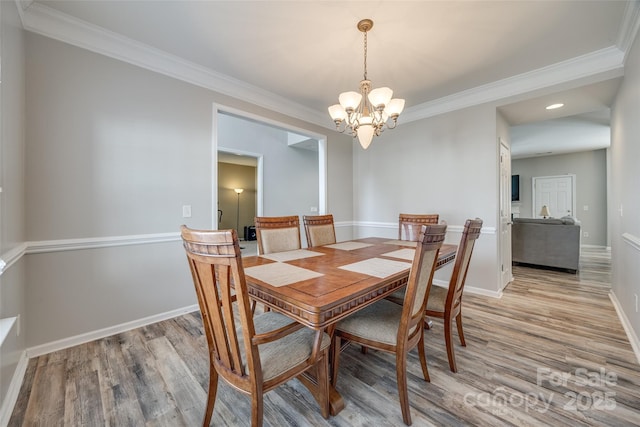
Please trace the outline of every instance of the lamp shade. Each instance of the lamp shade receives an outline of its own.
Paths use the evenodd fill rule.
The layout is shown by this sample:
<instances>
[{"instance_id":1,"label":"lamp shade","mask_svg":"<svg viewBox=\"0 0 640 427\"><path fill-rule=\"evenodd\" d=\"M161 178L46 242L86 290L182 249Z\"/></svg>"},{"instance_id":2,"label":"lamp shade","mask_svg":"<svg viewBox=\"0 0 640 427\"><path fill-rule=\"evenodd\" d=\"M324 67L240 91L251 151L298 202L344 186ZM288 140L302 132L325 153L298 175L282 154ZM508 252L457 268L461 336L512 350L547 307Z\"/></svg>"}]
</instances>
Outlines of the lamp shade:
<instances>
[{"instance_id":1,"label":"lamp shade","mask_svg":"<svg viewBox=\"0 0 640 427\"><path fill-rule=\"evenodd\" d=\"M388 104L391 99L393 92L390 88L386 87L380 87L382 88L377 88L371 91L368 96L369 100L374 108L383 107Z\"/></svg>"},{"instance_id":2,"label":"lamp shade","mask_svg":"<svg viewBox=\"0 0 640 427\"><path fill-rule=\"evenodd\" d=\"M329 113L331 117L334 121L341 121L346 119L347 118L347 114L344 108L339 104L336 104L329 107L328 108Z\"/></svg>"},{"instance_id":3,"label":"lamp shade","mask_svg":"<svg viewBox=\"0 0 640 427\"><path fill-rule=\"evenodd\" d=\"M351 110L355 110L359 105L362 98L362 94L354 91L344 92L339 95L339 103L346 111Z\"/></svg>"},{"instance_id":4,"label":"lamp shade","mask_svg":"<svg viewBox=\"0 0 640 427\"><path fill-rule=\"evenodd\" d=\"M371 118L367 116L361 119L360 125L357 129L357 133L358 139L363 149L367 149L371 142L373 138L375 129L373 127Z\"/></svg>"},{"instance_id":5,"label":"lamp shade","mask_svg":"<svg viewBox=\"0 0 640 427\"><path fill-rule=\"evenodd\" d=\"M390 117L399 116L402 111L403 111L405 103L405 100L396 98L397 99L391 99L385 109L385 111Z\"/></svg>"},{"instance_id":6,"label":"lamp shade","mask_svg":"<svg viewBox=\"0 0 640 427\"><path fill-rule=\"evenodd\" d=\"M242 193L245 190L241 188L235 188L234 191L238 194Z\"/></svg>"},{"instance_id":7,"label":"lamp shade","mask_svg":"<svg viewBox=\"0 0 640 427\"><path fill-rule=\"evenodd\" d=\"M541 216L546 217L544 218L552 216L550 214L549 207L548 209L547 205L543 205L539 214Z\"/></svg>"}]
</instances>

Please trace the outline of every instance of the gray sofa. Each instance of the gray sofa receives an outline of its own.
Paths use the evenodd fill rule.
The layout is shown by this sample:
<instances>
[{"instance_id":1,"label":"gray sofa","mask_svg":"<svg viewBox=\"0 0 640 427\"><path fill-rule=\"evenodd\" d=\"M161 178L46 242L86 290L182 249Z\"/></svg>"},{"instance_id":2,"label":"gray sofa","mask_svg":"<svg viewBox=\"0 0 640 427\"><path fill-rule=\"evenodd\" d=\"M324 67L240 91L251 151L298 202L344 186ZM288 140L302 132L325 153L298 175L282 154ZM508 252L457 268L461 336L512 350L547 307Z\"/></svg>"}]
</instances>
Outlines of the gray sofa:
<instances>
[{"instance_id":1,"label":"gray sofa","mask_svg":"<svg viewBox=\"0 0 640 427\"><path fill-rule=\"evenodd\" d=\"M559 219L514 218L512 229L512 259L514 264L526 264L564 269L568 269L574 273L579 269L580 241L580 224L572 218L567 217Z\"/></svg>"}]
</instances>

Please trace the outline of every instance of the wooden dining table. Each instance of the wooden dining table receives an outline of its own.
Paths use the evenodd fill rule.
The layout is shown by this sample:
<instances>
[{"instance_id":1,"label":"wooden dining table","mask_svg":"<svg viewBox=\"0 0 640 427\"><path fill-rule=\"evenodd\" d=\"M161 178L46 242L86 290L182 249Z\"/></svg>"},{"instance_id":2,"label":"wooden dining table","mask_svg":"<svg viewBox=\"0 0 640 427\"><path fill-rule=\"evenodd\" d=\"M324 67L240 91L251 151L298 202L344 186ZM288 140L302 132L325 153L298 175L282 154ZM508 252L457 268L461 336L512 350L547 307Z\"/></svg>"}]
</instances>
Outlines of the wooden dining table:
<instances>
[{"instance_id":1,"label":"wooden dining table","mask_svg":"<svg viewBox=\"0 0 640 427\"><path fill-rule=\"evenodd\" d=\"M403 241L377 237L370 237L329 245L263 255L244 257L243 264L249 293L252 299L315 330L324 329L331 335L336 322L352 313L385 297L406 285L417 242ZM455 260L457 245L443 244L440 250L436 270ZM345 406L342 398L332 385L330 395L332 416L336 414ZM300 379L314 394L314 382L312 378Z\"/></svg>"}]
</instances>

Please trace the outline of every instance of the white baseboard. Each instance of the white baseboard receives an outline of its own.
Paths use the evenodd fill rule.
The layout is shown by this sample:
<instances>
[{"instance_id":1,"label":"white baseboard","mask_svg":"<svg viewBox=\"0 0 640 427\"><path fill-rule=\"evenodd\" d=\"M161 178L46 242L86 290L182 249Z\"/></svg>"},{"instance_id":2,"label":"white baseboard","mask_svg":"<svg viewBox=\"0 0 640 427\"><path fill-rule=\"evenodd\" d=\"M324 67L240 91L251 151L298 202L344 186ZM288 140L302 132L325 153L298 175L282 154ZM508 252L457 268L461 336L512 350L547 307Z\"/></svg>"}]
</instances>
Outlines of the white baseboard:
<instances>
[{"instance_id":1,"label":"white baseboard","mask_svg":"<svg viewBox=\"0 0 640 427\"><path fill-rule=\"evenodd\" d=\"M106 328L48 343L28 348L26 352L29 358L35 357L81 344L116 334L124 332L140 327L166 320L188 313L199 310L199 305L192 305L186 307L124 323Z\"/></svg>"},{"instance_id":2,"label":"white baseboard","mask_svg":"<svg viewBox=\"0 0 640 427\"><path fill-rule=\"evenodd\" d=\"M2 407L0 409L0 427L6 427L10 420L15 404L17 401L27 368L29 359L25 350L20 357L6 395L2 403Z\"/></svg>"},{"instance_id":3,"label":"white baseboard","mask_svg":"<svg viewBox=\"0 0 640 427\"><path fill-rule=\"evenodd\" d=\"M467 293L478 295L486 296L494 298L501 298L503 294L502 290L498 291L493 291L481 288L465 285L464 292ZM448 281L435 279L433 281L433 285L439 286L447 288L449 285Z\"/></svg>"},{"instance_id":4,"label":"white baseboard","mask_svg":"<svg viewBox=\"0 0 640 427\"><path fill-rule=\"evenodd\" d=\"M632 347L634 353L639 364L640 364L640 340L636 334L629 320L622 309L620 303L617 298L613 291L610 291L609 294L611 300L620 320L626 333Z\"/></svg>"}]
</instances>

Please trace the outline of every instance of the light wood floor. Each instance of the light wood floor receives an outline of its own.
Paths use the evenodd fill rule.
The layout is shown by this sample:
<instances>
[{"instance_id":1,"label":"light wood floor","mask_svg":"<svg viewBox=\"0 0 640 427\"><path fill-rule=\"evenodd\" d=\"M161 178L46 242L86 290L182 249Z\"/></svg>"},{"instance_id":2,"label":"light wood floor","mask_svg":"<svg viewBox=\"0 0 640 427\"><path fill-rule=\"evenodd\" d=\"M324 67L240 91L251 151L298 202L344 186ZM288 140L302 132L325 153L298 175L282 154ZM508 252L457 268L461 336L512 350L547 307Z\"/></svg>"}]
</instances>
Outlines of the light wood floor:
<instances>
[{"instance_id":1,"label":"light wood floor","mask_svg":"<svg viewBox=\"0 0 640 427\"><path fill-rule=\"evenodd\" d=\"M482 426L598 426L640 425L640 368L609 298L609 255L604 251L588 250L583 252L580 272L576 274L514 266L515 282L510 284L501 299L465 294L464 318L467 348L456 346L459 373L449 372L441 323L434 319L434 328L427 332L427 351L431 383L424 382L415 352L411 354L408 379L413 426L477 425ZM201 424L208 374L206 346L199 315L194 313L33 359L30 364L9 426L196 426ZM265 395L265 426L402 426L396 386L394 360L390 355L374 351L362 355L355 346L343 352L337 387L345 399L346 408L337 416L325 421L307 390L296 379ZM221 379L212 425L233 426L246 425L250 408L249 399L230 388Z\"/></svg>"}]
</instances>

